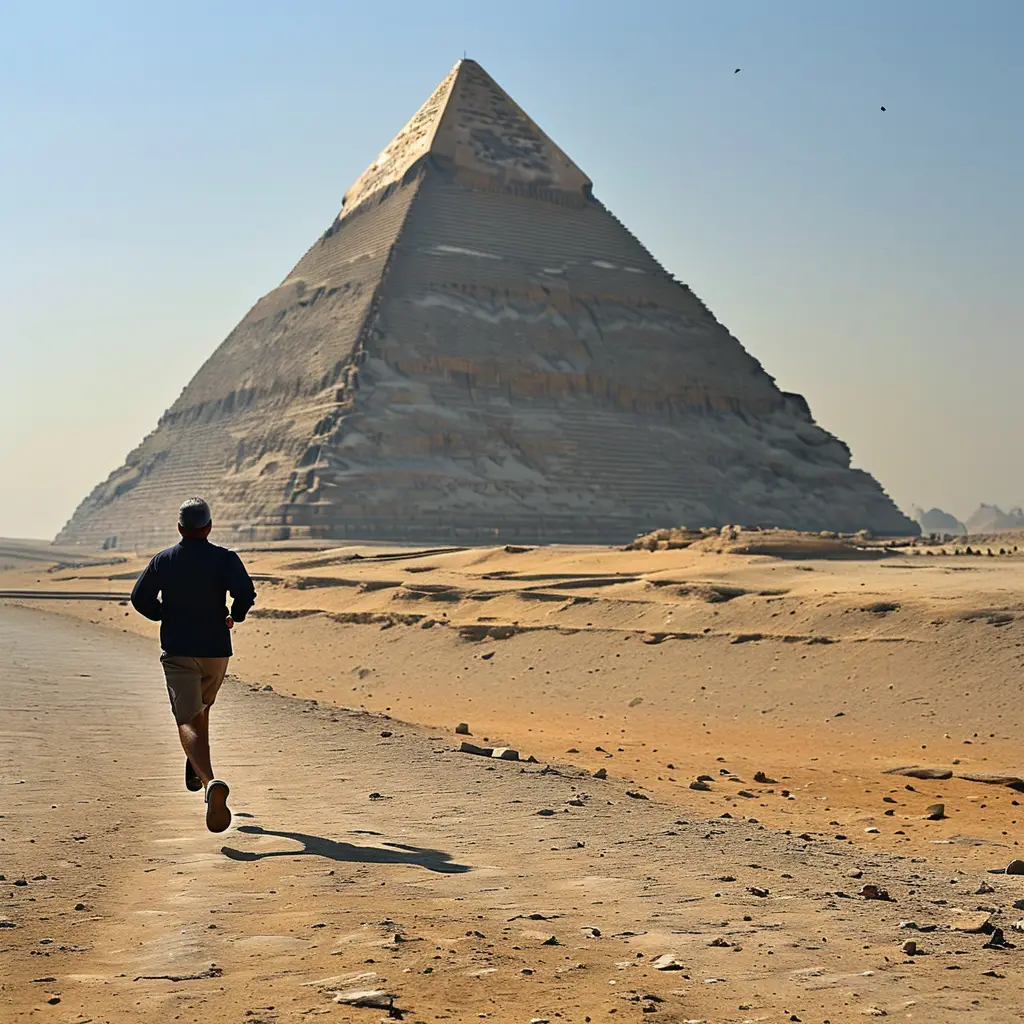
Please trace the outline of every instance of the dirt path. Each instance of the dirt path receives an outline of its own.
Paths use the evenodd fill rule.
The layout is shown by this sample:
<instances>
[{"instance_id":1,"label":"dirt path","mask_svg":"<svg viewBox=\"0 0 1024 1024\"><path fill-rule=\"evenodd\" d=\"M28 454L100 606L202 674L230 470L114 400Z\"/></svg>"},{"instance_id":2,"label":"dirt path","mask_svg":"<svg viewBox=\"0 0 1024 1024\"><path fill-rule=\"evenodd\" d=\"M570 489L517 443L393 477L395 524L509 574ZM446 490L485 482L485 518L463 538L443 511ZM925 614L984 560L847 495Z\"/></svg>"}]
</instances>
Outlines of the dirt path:
<instances>
[{"instance_id":1,"label":"dirt path","mask_svg":"<svg viewBox=\"0 0 1024 1024\"><path fill-rule=\"evenodd\" d=\"M393 994L409 1020L648 1020L855 1020L866 1014L939 1022L969 1011L985 1022L1020 1021L1021 950L982 948L989 936L948 929L989 906L1011 942L1024 880L934 868L926 861L858 851L845 839L816 840L768 830L753 820L699 818L628 794L628 783L595 780L577 769L489 761L453 752L453 740L377 716L289 698L235 681L227 684L215 716L215 768L234 785L235 826L219 838L203 830L201 799L182 788L182 767L151 642L41 612L0 607L0 875L0 1019L13 1021L285 1022L326 1014L331 1020L378 1021L382 1011L335 1004L338 990L380 989ZM886 887L898 903L849 899L866 880ZM651 961L666 952L679 958L682 970L658 971ZM924 934L897 928L902 918L940 927ZM927 955L908 957L899 947L913 937Z\"/></svg>"}]
</instances>

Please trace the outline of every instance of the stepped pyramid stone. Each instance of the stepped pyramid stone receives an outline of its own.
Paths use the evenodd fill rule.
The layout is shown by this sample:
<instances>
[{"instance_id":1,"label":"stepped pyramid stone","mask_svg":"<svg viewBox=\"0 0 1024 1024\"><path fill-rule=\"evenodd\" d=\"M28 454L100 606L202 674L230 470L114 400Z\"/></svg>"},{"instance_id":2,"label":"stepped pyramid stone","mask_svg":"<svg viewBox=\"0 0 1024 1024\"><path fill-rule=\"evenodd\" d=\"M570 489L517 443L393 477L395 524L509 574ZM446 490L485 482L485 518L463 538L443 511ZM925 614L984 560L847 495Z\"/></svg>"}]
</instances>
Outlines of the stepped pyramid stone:
<instances>
[{"instance_id":1,"label":"stepped pyramid stone","mask_svg":"<svg viewBox=\"0 0 1024 1024\"><path fill-rule=\"evenodd\" d=\"M847 446L816 425L803 398L782 391L688 288L674 280L592 193L590 180L473 60L462 60L347 193L339 215L278 288L260 300L205 364L125 463L84 500L57 540L147 549L165 542L178 502L196 492L210 499L222 542L325 536L421 542L619 542L659 525L733 523L901 534L917 533L869 474L851 468Z\"/></svg>"}]
</instances>

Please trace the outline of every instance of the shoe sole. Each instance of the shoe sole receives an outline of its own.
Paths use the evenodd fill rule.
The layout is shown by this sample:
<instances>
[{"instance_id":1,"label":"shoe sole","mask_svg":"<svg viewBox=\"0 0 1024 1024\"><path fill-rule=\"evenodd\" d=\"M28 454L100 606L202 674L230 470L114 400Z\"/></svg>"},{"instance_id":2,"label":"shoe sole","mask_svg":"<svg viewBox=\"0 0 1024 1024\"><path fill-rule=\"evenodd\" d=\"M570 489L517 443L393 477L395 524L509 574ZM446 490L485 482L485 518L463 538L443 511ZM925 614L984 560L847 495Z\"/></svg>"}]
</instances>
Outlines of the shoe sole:
<instances>
[{"instance_id":1,"label":"shoe sole","mask_svg":"<svg viewBox=\"0 0 1024 1024\"><path fill-rule=\"evenodd\" d=\"M225 783L217 782L211 784L207 791L206 799L207 801L206 822L208 830L215 833L223 832L230 826L232 818L231 812L227 805L229 789Z\"/></svg>"}]
</instances>

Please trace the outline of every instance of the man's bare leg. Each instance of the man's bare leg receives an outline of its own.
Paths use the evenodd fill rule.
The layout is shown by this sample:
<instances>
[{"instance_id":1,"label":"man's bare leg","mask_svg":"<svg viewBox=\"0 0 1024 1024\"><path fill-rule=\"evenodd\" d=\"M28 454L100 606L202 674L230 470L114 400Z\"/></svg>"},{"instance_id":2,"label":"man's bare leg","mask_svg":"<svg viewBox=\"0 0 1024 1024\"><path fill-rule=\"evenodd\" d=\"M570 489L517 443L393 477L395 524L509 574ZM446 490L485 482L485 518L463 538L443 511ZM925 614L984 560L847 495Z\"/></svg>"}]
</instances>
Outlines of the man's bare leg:
<instances>
[{"instance_id":1,"label":"man's bare leg","mask_svg":"<svg viewBox=\"0 0 1024 1024\"><path fill-rule=\"evenodd\" d=\"M185 753L205 787L214 777L211 761L209 738L209 715L210 707L206 706L202 711L189 722L178 725L179 737Z\"/></svg>"}]
</instances>

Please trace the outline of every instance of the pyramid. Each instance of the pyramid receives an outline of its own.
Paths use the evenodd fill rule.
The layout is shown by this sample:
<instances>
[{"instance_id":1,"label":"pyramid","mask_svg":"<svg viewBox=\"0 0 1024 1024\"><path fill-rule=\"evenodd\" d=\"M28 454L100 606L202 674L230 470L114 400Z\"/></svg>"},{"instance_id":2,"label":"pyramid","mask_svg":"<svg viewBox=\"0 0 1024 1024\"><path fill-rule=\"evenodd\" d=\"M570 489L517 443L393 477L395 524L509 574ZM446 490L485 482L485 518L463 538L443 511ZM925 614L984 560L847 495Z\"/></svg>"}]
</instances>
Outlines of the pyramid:
<instances>
[{"instance_id":1,"label":"pyramid","mask_svg":"<svg viewBox=\"0 0 1024 1024\"><path fill-rule=\"evenodd\" d=\"M804 398L784 392L686 286L676 281L593 195L591 181L474 60L462 60L345 195L340 213L278 287L260 299L203 366L125 463L86 497L57 538L60 542L143 549L163 544L180 500L197 492L211 501L221 542L328 537L417 542L619 542L658 526L738 524L899 534L918 532L869 474L851 467L848 447L814 423Z\"/></svg>"}]
</instances>

